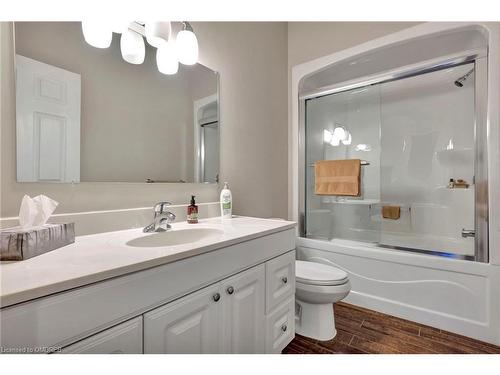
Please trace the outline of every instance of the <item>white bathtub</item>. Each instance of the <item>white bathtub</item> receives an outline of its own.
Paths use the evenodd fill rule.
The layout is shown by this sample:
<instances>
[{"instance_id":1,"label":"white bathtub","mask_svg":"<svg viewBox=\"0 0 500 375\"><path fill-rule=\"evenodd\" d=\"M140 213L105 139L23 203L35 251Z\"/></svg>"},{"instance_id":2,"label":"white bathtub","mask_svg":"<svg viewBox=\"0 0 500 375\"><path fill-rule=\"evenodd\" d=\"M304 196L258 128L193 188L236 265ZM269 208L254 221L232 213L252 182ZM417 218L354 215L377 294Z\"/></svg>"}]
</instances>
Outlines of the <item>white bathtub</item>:
<instances>
[{"instance_id":1,"label":"white bathtub","mask_svg":"<svg viewBox=\"0 0 500 375\"><path fill-rule=\"evenodd\" d=\"M500 267L483 263L423 254L380 248L374 245L348 240L338 240L326 241L298 237L297 242L298 259L313 261L332 265L348 272L353 290L344 301L354 304L435 327L500 345L500 297L492 292L492 285L500 285Z\"/></svg>"}]
</instances>

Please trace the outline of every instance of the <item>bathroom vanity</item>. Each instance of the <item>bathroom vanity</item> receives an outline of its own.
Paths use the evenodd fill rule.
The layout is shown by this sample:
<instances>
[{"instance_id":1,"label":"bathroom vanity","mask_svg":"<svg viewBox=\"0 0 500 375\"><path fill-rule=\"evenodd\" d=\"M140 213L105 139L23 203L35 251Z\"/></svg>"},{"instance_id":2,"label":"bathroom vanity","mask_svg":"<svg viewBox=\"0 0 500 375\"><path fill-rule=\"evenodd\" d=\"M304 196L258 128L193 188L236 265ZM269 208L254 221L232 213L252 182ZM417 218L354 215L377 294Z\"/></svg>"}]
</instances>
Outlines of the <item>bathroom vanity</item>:
<instances>
[{"instance_id":1,"label":"bathroom vanity","mask_svg":"<svg viewBox=\"0 0 500 375\"><path fill-rule=\"evenodd\" d=\"M79 237L74 244L22 262L5 262L1 264L1 346L3 352L122 353L278 353L294 338L295 302L295 223L286 221L237 217L226 221L216 218L201 220L200 224L174 223L172 230L162 233L144 234L141 228Z\"/></svg>"}]
</instances>

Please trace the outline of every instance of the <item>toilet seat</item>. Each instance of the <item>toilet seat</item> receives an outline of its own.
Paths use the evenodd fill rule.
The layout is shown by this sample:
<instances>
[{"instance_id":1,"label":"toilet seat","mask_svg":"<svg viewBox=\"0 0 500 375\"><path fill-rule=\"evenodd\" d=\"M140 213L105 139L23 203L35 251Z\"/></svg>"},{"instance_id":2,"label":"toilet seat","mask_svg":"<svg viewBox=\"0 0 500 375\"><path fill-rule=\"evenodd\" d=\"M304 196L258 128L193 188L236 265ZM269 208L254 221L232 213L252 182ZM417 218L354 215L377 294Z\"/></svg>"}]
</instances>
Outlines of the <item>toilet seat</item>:
<instances>
[{"instance_id":1,"label":"toilet seat","mask_svg":"<svg viewBox=\"0 0 500 375\"><path fill-rule=\"evenodd\" d=\"M332 286L344 284L348 282L348 274L344 271L335 267L319 263L296 260L296 282L309 285L315 285Z\"/></svg>"}]
</instances>

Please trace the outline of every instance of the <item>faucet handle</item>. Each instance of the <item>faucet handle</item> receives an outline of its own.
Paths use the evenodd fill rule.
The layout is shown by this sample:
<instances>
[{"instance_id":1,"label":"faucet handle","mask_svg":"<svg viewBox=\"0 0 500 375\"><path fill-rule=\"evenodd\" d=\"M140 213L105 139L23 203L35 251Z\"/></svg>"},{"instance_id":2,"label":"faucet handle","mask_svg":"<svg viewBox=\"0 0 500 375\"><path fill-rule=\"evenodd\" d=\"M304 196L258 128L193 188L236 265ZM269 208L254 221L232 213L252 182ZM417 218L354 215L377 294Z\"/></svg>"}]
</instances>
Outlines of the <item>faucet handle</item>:
<instances>
[{"instance_id":1,"label":"faucet handle","mask_svg":"<svg viewBox=\"0 0 500 375\"><path fill-rule=\"evenodd\" d=\"M155 214L160 214L165 212L165 209L166 207L171 205L171 203L169 202L159 202L154 205L154 210Z\"/></svg>"},{"instance_id":2,"label":"faucet handle","mask_svg":"<svg viewBox=\"0 0 500 375\"><path fill-rule=\"evenodd\" d=\"M176 215L171 212L166 212L165 214L167 219L170 221L175 221L176 217Z\"/></svg>"}]
</instances>

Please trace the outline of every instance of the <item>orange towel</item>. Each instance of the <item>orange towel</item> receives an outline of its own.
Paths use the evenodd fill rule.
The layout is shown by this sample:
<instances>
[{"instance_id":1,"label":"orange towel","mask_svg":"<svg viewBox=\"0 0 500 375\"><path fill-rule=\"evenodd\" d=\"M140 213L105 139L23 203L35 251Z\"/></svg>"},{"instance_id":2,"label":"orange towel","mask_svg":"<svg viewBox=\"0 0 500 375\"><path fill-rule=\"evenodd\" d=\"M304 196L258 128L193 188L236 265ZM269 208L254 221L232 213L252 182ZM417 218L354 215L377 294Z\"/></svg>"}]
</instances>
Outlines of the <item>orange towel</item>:
<instances>
[{"instance_id":1,"label":"orange towel","mask_svg":"<svg viewBox=\"0 0 500 375\"><path fill-rule=\"evenodd\" d=\"M347 160L323 160L315 162L315 194L320 195L353 196L360 196L360 187L361 161L358 159L351 159Z\"/></svg>"},{"instance_id":2,"label":"orange towel","mask_svg":"<svg viewBox=\"0 0 500 375\"><path fill-rule=\"evenodd\" d=\"M382 214L383 218L397 220L400 218L400 206L383 206L382 209Z\"/></svg>"}]
</instances>

